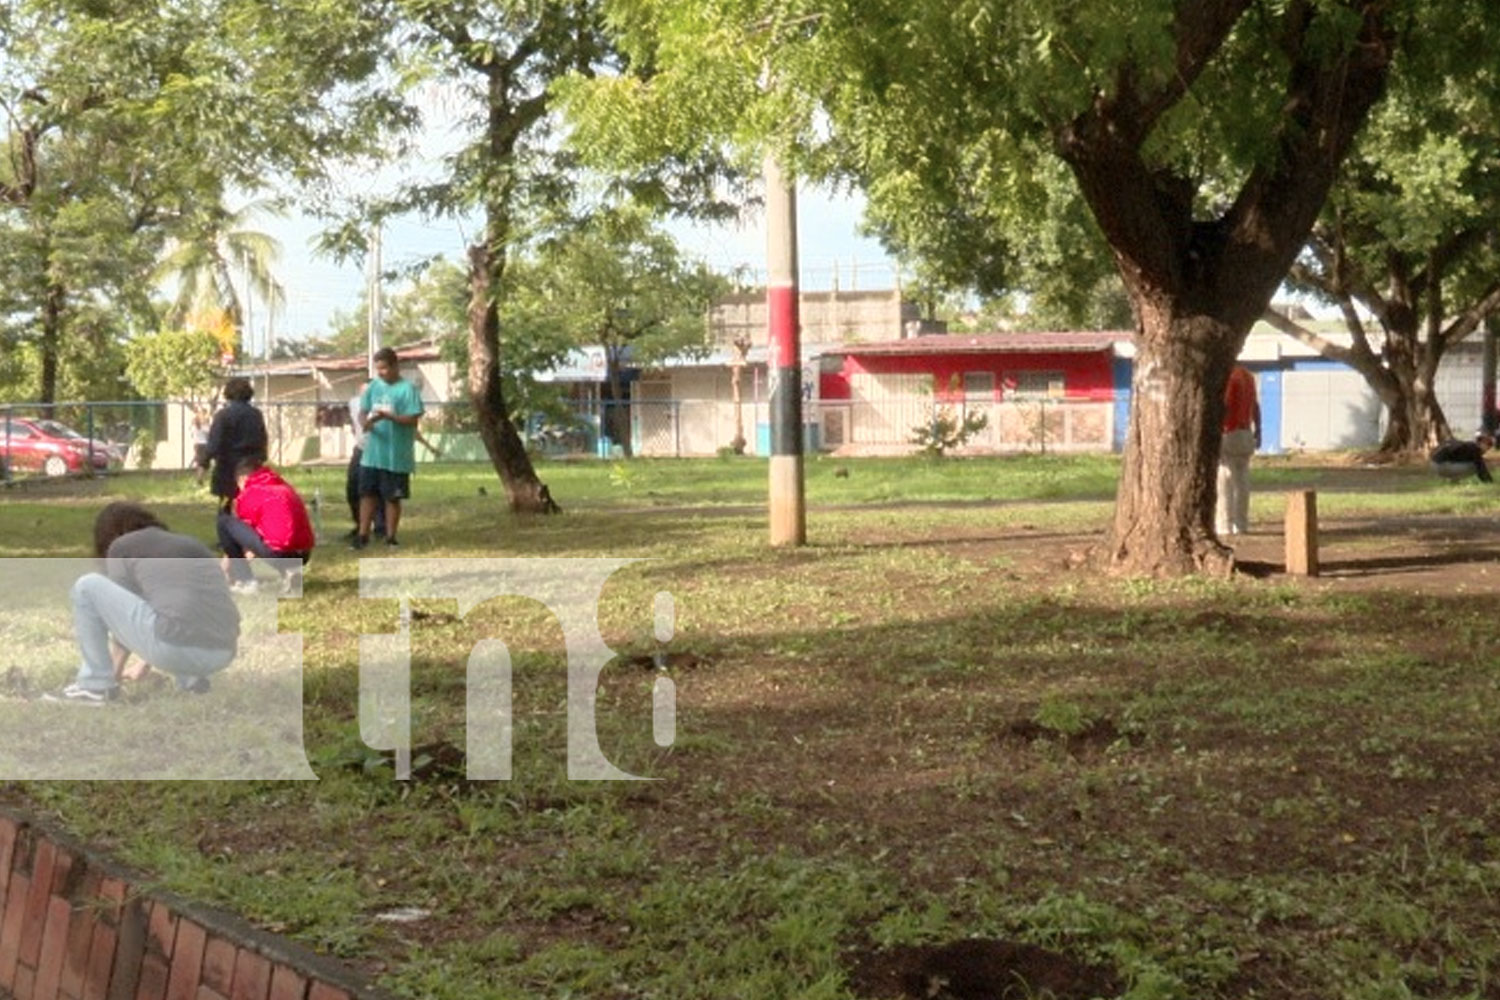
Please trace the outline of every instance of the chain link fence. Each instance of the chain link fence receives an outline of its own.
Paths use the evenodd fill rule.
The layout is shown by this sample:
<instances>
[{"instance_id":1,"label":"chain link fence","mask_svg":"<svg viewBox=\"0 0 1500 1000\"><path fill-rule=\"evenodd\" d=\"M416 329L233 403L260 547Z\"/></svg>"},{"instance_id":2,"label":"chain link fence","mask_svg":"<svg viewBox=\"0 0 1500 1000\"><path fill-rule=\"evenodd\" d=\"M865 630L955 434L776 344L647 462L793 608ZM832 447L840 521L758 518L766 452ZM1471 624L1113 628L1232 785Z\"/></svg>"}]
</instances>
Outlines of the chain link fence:
<instances>
[{"instance_id":1,"label":"chain link fence","mask_svg":"<svg viewBox=\"0 0 1500 1000\"><path fill-rule=\"evenodd\" d=\"M1025 398L1001 401L943 400L927 395L889 395L877 400L822 401L818 406L821 448L843 454L896 454L912 452L920 438L968 427L951 451L958 454L994 454L1028 452L1106 452L1112 450L1115 438L1116 407L1113 401Z\"/></svg>"},{"instance_id":2,"label":"chain link fence","mask_svg":"<svg viewBox=\"0 0 1500 1000\"><path fill-rule=\"evenodd\" d=\"M1119 449L1128 416L1128 396L1077 398L1044 395L948 399L896 392L848 399L804 399L805 448L842 455L912 454L922 431L971 424L968 436L950 452L960 454L1106 452ZM100 475L125 470L185 470L193 468L196 435L205 434L212 412L207 404L176 400L136 402L71 402L0 405L0 475L9 480L34 476ZM606 458L711 456L728 452L738 438L746 455L767 455L770 450L770 405L765 399L669 398L659 389L641 385L636 398L624 403L570 398L519 419L517 428L531 452L548 457ZM1265 451L1367 448L1377 445L1384 425L1384 410L1356 374L1318 369L1260 373ZM270 461L277 466L346 463L356 441L347 403L315 399L268 400L256 399L268 428ZM429 447L418 447L418 462L489 462L471 404L429 402L420 429ZM1438 394L1454 429L1468 432L1479 423L1477 374L1458 370L1439 378Z\"/></svg>"},{"instance_id":3,"label":"chain link fence","mask_svg":"<svg viewBox=\"0 0 1500 1000\"><path fill-rule=\"evenodd\" d=\"M101 474L130 470L187 470L194 467L195 445L205 437L212 410L191 401L26 404L0 407L0 458L7 478ZM747 454L769 454L769 406L762 400L737 405L721 400L642 399L618 404L606 401L578 402L522 418L517 426L528 448L540 456L577 458L670 457L709 456L729 450L738 435ZM1038 401L957 407L958 415L983 412L986 424L961 450L967 452L1109 450L1112 427L1109 405ZM879 402L810 402L804 409L807 448L852 454L912 452L915 432L955 407L916 397ZM257 402L267 425L269 462L280 467L347 461L356 442L347 404L300 400ZM489 462L470 404L429 403L420 429L428 447L418 447L418 461Z\"/></svg>"}]
</instances>

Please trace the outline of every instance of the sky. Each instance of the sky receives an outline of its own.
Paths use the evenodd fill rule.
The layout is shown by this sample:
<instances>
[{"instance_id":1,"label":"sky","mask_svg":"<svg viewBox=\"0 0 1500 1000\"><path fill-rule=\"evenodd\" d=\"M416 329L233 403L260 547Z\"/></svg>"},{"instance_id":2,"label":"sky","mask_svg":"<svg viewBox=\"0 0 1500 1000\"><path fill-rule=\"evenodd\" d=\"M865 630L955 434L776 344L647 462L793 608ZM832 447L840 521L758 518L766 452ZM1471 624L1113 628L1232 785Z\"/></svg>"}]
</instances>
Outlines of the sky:
<instances>
[{"instance_id":1,"label":"sky","mask_svg":"<svg viewBox=\"0 0 1500 1000\"><path fill-rule=\"evenodd\" d=\"M276 339L298 339L326 333L336 312L354 312L366 298L369 284L364 267L357 263L338 264L311 251L320 224L308 217L291 216L284 219L259 219L255 226L277 238L283 251L276 273L285 290L286 308L270 319ZM859 196L808 188L798 194L799 253L804 288L831 289L836 276L839 288L890 288L896 281L895 265L877 242L857 233L864 202ZM763 212L756 211L736 225L703 226L669 225L685 254L706 261L712 268L727 273L742 267L753 277L765 274L765 238ZM390 221L381 233L383 269L389 272L439 253L460 261L475 232L456 221L407 218ZM250 320L256 351L265 343L267 317L262 303L252 302ZM387 285L384 292L387 297L399 287Z\"/></svg>"},{"instance_id":2,"label":"sky","mask_svg":"<svg viewBox=\"0 0 1500 1000\"><path fill-rule=\"evenodd\" d=\"M309 217L292 215L282 219L258 218L254 226L275 237L281 244L281 262L274 270L285 291L285 308L268 317L263 304L251 303L249 322L251 350L263 350L269 339L299 339L326 334L336 312L354 313L368 296L369 280L363 263L338 263L311 252L321 224ZM810 289L890 288L896 284L896 266L876 241L857 233L864 204L862 195L809 188L798 193L799 254L802 285ZM441 178L445 159L471 141L465 121L469 108L462 87L432 80L415 95L424 123L405 158L381 167L374 175L351 174L334 180L350 195L389 190L400 184L434 182ZM712 269L728 275L741 270L753 280L764 281L766 248L763 213L757 210L733 225L667 224L686 255L705 261ZM437 254L462 262L478 226L473 220L404 218L389 221L381 234L383 271L395 273ZM383 293L388 297L400 287L387 284Z\"/></svg>"}]
</instances>

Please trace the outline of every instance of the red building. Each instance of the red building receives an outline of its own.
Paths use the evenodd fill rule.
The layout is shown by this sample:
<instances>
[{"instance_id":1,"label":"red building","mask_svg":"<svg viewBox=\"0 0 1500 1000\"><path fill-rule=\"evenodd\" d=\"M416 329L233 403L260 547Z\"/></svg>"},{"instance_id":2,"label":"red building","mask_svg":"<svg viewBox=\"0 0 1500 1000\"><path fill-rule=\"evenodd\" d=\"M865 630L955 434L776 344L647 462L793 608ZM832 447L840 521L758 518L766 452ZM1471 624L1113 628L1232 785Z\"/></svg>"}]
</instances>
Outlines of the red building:
<instances>
[{"instance_id":1,"label":"red building","mask_svg":"<svg viewBox=\"0 0 1500 1000\"><path fill-rule=\"evenodd\" d=\"M845 345L823 354L818 389L824 447L865 453L910 450L911 431L931 420L936 409L945 407L959 416L980 411L987 419L986 429L970 441L971 451L1047 450L1108 451L1117 438L1119 382L1125 370L1117 361L1130 353L1131 333L1123 331L928 335L893 341Z\"/></svg>"}]
</instances>

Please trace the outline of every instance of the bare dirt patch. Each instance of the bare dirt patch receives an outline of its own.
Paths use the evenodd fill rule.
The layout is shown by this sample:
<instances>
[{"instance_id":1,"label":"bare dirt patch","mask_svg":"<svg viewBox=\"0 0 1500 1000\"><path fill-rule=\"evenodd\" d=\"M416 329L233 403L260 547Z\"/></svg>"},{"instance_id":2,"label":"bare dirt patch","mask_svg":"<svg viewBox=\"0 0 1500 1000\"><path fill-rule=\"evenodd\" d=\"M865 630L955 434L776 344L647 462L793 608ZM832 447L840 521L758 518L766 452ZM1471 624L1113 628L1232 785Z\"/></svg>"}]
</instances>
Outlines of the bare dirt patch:
<instances>
[{"instance_id":1,"label":"bare dirt patch","mask_svg":"<svg viewBox=\"0 0 1500 1000\"><path fill-rule=\"evenodd\" d=\"M1028 1000L1046 996L1055 1000L1082 1000L1117 993L1119 985L1109 973L1028 943L973 938L938 946L908 946L851 957L851 984L859 994L872 999L905 998L912 1000Z\"/></svg>"},{"instance_id":2,"label":"bare dirt patch","mask_svg":"<svg viewBox=\"0 0 1500 1000\"><path fill-rule=\"evenodd\" d=\"M1286 574L1286 536L1278 524L1256 524L1249 533L1224 540L1234 551L1237 570L1241 575L1274 582L1300 581L1352 590L1393 588L1434 594L1500 590L1500 514L1493 518L1466 516L1382 517L1322 519L1319 532L1319 575L1310 578ZM1057 579L1062 572L1088 573L1080 557L1099 542L1098 532L1039 533L1024 529L969 538L960 536L944 542L946 552L983 562L1004 559L1014 573L1027 580Z\"/></svg>"}]
</instances>

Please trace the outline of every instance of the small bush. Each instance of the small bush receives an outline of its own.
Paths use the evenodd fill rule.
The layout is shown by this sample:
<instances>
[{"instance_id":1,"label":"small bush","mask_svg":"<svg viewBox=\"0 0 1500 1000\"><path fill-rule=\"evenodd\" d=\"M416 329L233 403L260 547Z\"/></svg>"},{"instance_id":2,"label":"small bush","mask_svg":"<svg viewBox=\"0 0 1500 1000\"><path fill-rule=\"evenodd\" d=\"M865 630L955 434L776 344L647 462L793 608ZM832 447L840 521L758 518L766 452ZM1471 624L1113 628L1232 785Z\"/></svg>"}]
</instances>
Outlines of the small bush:
<instances>
[{"instance_id":1,"label":"small bush","mask_svg":"<svg viewBox=\"0 0 1500 1000\"><path fill-rule=\"evenodd\" d=\"M948 451L962 446L988 426L987 414L976 412L967 413L961 422L951 406L940 406L935 408L930 423L913 428L910 442L919 446L923 454L933 458L941 458Z\"/></svg>"},{"instance_id":2,"label":"small bush","mask_svg":"<svg viewBox=\"0 0 1500 1000\"><path fill-rule=\"evenodd\" d=\"M158 443L156 435L150 427L141 427L135 431L132 441L132 449L135 453L137 461L137 467L142 470L148 470L152 467Z\"/></svg>"}]
</instances>

